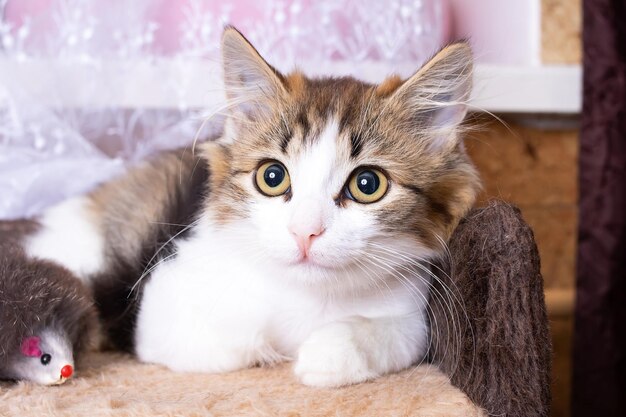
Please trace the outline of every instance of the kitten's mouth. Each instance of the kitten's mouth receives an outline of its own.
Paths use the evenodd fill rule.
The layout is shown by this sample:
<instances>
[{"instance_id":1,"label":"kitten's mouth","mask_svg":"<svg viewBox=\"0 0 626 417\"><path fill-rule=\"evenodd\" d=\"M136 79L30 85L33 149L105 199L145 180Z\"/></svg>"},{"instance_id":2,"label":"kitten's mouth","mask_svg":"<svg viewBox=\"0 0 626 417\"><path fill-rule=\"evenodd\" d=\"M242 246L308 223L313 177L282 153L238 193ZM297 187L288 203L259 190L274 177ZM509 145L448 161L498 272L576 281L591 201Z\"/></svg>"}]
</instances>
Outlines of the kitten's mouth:
<instances>
[{"instance_id":1,"label":"kitten's mouth","mask_svg":"<svg viewBox=\"0 0 626 417\"><path fill-rule=\"evenodd\" d=\"M289 265L295 267L307 268L316 269L335 270L337 266L326 264L314 259L310 256L302 256L297 260L290 263Z\"/></svg>"},{"instance_id":2,"label":"kitten's mouth","mask_svg":"<svg viewBox=\"0 0 626 417\"><path fill-rule=\"evenodd\" d=\"M295 261L290 263L290 265L295 266L310 266L321 267L325 267L324 265L320 264L309 257L307 256L302 256L301 258Z\"/></svg>"}]
</instances>

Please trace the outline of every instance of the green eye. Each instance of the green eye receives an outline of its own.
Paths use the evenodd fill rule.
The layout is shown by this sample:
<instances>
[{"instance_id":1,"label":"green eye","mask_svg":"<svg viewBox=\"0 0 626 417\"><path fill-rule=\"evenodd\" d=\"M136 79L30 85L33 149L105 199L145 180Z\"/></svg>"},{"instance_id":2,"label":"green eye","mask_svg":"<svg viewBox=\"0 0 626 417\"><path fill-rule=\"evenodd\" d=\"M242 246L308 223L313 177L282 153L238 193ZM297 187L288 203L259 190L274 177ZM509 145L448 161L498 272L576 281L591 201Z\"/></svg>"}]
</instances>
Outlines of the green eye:
<instances>
[{"instance_id":1,"label":"green eye","mask_svg":"<svg viewBox=\"0 0 626 417\"><path fill-rule=\"evenodd\" d=\"M264 195L272 197L279 196L287 192L290 186L290 177L285 167L280 163L276 161L269 161L262 164L257 170L255 176L255 183L259 191Z\"/></svg>"},{"instance_id":2,"label":"green eye","mask_svg":"<svg viewBox=\"0 0 626 417\"><path fill-rule=\"evenodd\" d=\"M376 202L383 198L387 191L388 187L388 178L381 172L372 168L365 168L354 172L348 184L348 191L355 201L365 204Z\"/></svg>"}]
</instances>

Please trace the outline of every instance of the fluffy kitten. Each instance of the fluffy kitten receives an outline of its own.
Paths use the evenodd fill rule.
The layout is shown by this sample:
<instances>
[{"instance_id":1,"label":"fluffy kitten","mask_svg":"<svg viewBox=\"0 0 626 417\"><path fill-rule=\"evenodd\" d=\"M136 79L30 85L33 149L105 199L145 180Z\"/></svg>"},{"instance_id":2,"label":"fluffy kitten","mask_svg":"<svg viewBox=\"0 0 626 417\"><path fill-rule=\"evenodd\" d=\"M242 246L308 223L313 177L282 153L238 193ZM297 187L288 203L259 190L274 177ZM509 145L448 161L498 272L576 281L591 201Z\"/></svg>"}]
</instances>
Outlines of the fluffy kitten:
<instances>
[{"instance_id":1,"label":"fluffy kitten","mask_svg":"<svg viewBox=\"0 0 626 417\"><path fill-rule=\"evenodd\" d=\"M238 31L227 27L222 40L224 79L230 107L223 138L204 145L196 156L184 151L161 155L90 194L53 208L39 220L41 229L21 242L28 254L61 263L93 286L107 328L123 344L131 344L140 360L163 364L177 371L221 372L292 359L296 376L307 385L338 386L360 382L407 367L423 359L428 349L427 308L431 275L427 261L442 254L452 230L473 203L480 184L466 155L459 132L471 86L472 56L464 42L447 46L405 82L394 76L376 87L350 78L309 79L299 72L284 76L268 64Z\"/></svg>"}]
</instances>

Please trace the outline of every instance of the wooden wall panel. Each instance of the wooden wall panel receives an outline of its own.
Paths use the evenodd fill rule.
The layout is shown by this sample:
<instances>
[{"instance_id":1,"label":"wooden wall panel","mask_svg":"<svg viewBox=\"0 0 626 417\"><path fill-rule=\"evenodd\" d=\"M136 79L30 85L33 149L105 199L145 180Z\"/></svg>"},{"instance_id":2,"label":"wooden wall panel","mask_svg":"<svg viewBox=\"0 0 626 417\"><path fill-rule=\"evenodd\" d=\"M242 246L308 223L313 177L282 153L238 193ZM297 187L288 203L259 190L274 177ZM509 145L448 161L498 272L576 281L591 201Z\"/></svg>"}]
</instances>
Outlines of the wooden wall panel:
<instances>
[{"instance_id":1,"label":"wooden wall panel","mask_svg":"<svg viewBox=\"0 0 626 417\"><path fill-rule=\"evenodd\" d=\"M542 261L542 270L547 288L572 288L575 264L575 250L577 219L577 173L578 131L542 131L511 124L507 127L496 121L480 123L480 130L471 134L466 142L468 152L478 167L484 183L484 190L479 199L479 204L483 204L490 199L497 198L512 202L520 207L525 218L534 230Z\"/></svg>"},{"instance_id":2,"label":"wooden wall panel","mask_svg":"<svg viewBox=\"0 0 626 417\"><path fill-rule=\"evenodd\" d=\"M541 43L542 47L542 62L548 64L576 64L581 62L581 41L582 11L581 0L542 0L542 18L541 25L542 39Z\"/></svg>"}]
</instances>

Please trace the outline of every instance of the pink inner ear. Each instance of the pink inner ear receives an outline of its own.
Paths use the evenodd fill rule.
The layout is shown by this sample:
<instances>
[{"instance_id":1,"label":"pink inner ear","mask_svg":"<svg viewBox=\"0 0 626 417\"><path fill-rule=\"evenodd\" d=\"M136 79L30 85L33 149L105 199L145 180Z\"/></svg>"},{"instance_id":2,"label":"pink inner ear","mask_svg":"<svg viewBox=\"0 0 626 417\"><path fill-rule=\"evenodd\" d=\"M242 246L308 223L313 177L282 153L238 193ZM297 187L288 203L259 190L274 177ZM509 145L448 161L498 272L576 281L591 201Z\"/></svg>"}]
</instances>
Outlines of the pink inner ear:
<instances>
[{"instance_id":1,"label":"pink inner ear","mask_svg":"<svg viewBox=\"0 0 626 417\"><path fill-rule=\"evenodd\" d=\"M21 349L22 354L28 357L39 357L42 353L39 347L40 341L40 337L32 336L27 338L22 342Z\"/></svg>"}]
</instances>

